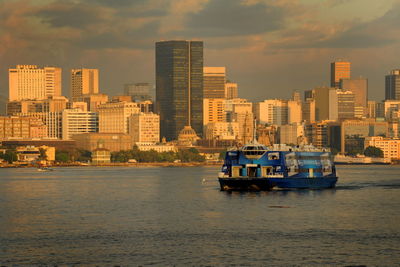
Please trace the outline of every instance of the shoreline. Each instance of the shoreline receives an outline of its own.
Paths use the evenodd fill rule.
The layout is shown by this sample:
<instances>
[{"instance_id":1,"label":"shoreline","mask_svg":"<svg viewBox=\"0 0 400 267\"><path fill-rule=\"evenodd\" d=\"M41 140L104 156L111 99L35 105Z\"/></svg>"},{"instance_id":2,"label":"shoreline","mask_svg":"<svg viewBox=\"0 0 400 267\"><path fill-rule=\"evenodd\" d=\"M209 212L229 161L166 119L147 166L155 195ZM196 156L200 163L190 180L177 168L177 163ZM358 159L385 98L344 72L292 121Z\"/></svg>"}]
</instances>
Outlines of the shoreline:
<instances>
[{"instance_id":1,"label":"shoreline","mask_svg":"<svg viewBox=\"0 0 400 267\"><path fill-rule=\"evenodd\" d=\"M141 163L114 163L92 164L69 163L59 164L54 164L43 166L44 167L187 167L208 166L221 166L223 162L215 162L217 163L210 162L204 163L206 162L183 162L179 163L167 162L145 162ZM11 164L1 165L0 168L38 168L38 165L29 164L25 165Z\"/></svg>"}]
</instances>

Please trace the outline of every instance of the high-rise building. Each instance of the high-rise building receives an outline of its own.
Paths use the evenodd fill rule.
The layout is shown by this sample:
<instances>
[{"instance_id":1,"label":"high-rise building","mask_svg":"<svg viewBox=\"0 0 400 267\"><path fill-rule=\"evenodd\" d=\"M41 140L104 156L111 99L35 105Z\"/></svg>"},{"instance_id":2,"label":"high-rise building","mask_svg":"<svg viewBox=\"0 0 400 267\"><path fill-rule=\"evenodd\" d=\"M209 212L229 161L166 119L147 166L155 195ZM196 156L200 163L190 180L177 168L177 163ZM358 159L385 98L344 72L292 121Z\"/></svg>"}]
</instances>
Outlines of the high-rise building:
<instances>
[{"instance_id":1,"label":"high-rise building","mask_svg":"<svg viewBox=\"0 0 400 267\"><path fill-rule=\"evenodd\" d=\"M79 69L71 69L71 96L73 99L81 97L84 95L93 94L99 94L99 73L98 69L91 69L81 68Z\"/></svg>"},{"instance_id":2,"label":"high-rise building","mask_svg":"<svg viewBox=\"0 0 400 267\"><path fill-rule=\"evenodd\" d=\"M384 107L384 111L385 117L386 120L391 122L394 121L399 121L400 115L400 100L385 100L383 103Z\"/></svg>"},{"instance_id":3,"label":"high-rise building","mask_svg":"<svg viewBox=\"0 0 400 267\"><path fill-rule=\"evenodd\" d=\"M206 98L225 98L225 91L226 75L226 71L225 67L204 67L203 70L203 75L204 73L203 80L203 97Z\"/></svg>"},{"instance_id":4,"label":"high-rise building","mask_svg":"<svg viewBox=\"0 0 400 267\"><path fill-rule=\"evenodd\" d=\"M35 65L18 65L13 69L9 69L9 101L32 100L41 100L53 96L61 96L61 68L53 67L49 67L39 68Z\"/></svg>"},{"instance_id":5,"label":"high-rise building","mask_svg":"<svg viewBox=\"0 0 400 267\"><path fill-rule=\"evenodd\" d=\"M288 118L287 120L289 124L294 123L300 123L302 120L302 104L299 98L296 99L298 100L291 100L287 101L288 109Z\"/></svg>"},{"instance_id":6,"label":"high-rise building","mask_svg":"<svg viewBox=\"0 0 400 267\"><path fill-rule=\"evenodd\" d=\"M131 100L135 102L150 100L151 100L151 84L149 83L133 83L131 84L125 84L124 87L124 95L131 96Z\"/></svg>"},{"instance_id":7,"label":"high-rise building","mask_svg":"<svg viewBox=\"0 0 400 267\"><path fill-rule=\"evenodd\" d=\"M66 109L62 111L62 140L71 140L72 135L86 133L98 132L99 127L98 120L98 114L93 112L86 112L79 109Z\"/></svg>"},{"instance_id":8,"label":"high-rise building","mask_svg":"<svg viewBox=\"0 0 400 267\"><path fill-rule=\"evenodd\" d=\"M332 63L331 64L331 87L339 88L340 86L340 80L343 79L350 79L351 67L351 63L346 61L336 61Z\"/></svg>"},{"instance_id":9,"label":"high-rise building","mask_svg":"<svg viewBox=\"0 0 400 267\"><path fill-rule=\"evenodd\" d=\"M302 119L305 121L309 123L313 123L316 121L315 112L315 100L312 98L307 98L305 102L303 103L302 108Z\"/></svg>"},{"instance_id":10,"label":"high-rise building","mask_svg":"<svg viewBox=\"0 0 400 267\"><path fill-rule=\"evenodd\" d=\"M238 84L233 82L227 81L225 84L225 98L227 99L231 99L238 98Z\"/></svg>"},{"instance_id":11,"label":"high-rise building","mask_svg":"<svg viewBox=\"0 0 400 267\"><path fill-rule=\"evenodd\" d=\"M172 41L161 41L156 43L156 110L160 117L160 129L161 137L165 137L169 140L176 140L180 132L185 126L189 126L193 128L197 134L202 134L203 128L203 41L180 41L174 40Z\"/></svg>"},{"instance_id":12,"label":"high-rise building","mask_svg":"<svg viewBox=\"0 0 400 267\"><path fill-rule=\"evenodd\" d=\"M204 98L203 117L204 125L207 125L208 123L219 122L224 122L226 121L225 102L226 100L222 98Z\"/></svg>"},{"instance_id":13,"label":"high-rise building","mask_svg":"<svg viewBox=\"0 0 400 267\"><path fill-rule=\"evenodd\" d=\"M364 117L367 115L368 107L367 103L368 99L368 80L364 78L358 78L354 79L341 79L340 84L340 88L346 90L352 91L354 93L355 97L355 117L362 118L360 117Z\"/></svg>"},{"instance_id":14,"label":"high-rise building","mask_svg":"<svg viewBox=\"0 0 400 267\"><path fill-rule=\"evenodd\" d=\"M315 115L316 121L331 120L335 120L338 118L337 93L336 88L328 87L320 87L313 89L313 93L315 101Z\"/></svg>"},{"instance_id":15,"label":"high-rise building","mask_svg":"<svg viewBox=\"0 0 400 267\"><path fill-rule=\"evenodd\" d=\"M305 135L304 128L304 124L297 123L293 123L291 124L283 125L279 126L278 134L278 142L282 144L290 144L299 145L302 139Z\"/></svg>"},{"instance_id":16,"label":"high-rise building","mask_svg":"<svg viewBox=\"0 0 400 267\"><path fill-rule=\"evenodd\" d=\"M340 90L336 90L337 98L337 119L351 119L355 117L355 93L351 91Z\"/></svg>"},{"instance_id":17,"label":"high-rise building","mask_svg":"<svg viewBox=\"0 0 400 267\"><path fill-rule=\"evenodd\" d=\"M133 143L147 143L152 144L160 142L160 118L158 114L150 113L145 113L139 112L141 113L132 114L129 119L129 132L132 137Z\"/></svg>"},{"instance_id":18,"label":"high-rise building","mask_svg":"<svg viewBox=\"0 0 400 267\"><path fill-rule=\"evenodd\" d=\"M99 133L129 133L129 117L133 114L139 113L140 109L136 103L132 102L117 102L113 103L107 103L99 105L97 109L99 116Z\"/></svg>"},{"instance_id":19,"label":"high-rise building","mask_svg":"<svg viewBox=\"0 0 400 267\"><path fill-rule=\"evenodd\" d=\"M258 122L261 124L280 125L284 125L288 123L288 100L272 99L267 99L262 102L256 103L254 107L254 112ZM294 104L293 108L298 105ZM297 118L293 118L294 120ZM300 114L301 117L301 111Z\"/></svg>"},{"instance_id":20,"label":"high-rise building","mask_svg":"<svg viewBox=\"0 0 400 267\"><path fill-rule=\"evenodd\" d=\"M385 100L400 100L400 69L396 69L391 71L389 75L386 75L385 80Z\"/></svg>"}]
</instances>

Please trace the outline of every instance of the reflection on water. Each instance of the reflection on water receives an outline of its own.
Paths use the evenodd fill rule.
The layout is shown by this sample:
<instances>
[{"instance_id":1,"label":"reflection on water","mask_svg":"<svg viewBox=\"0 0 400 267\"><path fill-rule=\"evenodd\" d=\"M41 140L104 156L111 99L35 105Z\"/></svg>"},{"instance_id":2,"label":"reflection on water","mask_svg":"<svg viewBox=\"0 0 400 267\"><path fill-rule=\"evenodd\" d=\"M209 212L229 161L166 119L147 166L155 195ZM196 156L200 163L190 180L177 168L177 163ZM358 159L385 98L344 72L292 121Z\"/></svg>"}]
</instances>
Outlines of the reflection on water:
<instances>
[{"instance_id":1,"label":"reflection on water","mask_svg":"<svg viewBox=\"0 0 400 267\"><path fill-rule=\"evenodd\" d=\"M313 265L317 266L331 264L342 266L348 265L391 266L398 264L400 252L399 210L400 198L400 166L338 166L340 177L336 188L325 190L279 190L268 192L221 192L216 178L218 168L203 167L177 168L58 168L53 172L38 172L34 169L0 169L0 264L7 265L76 265L192 265Z\"/></svg>"}]
</instances>

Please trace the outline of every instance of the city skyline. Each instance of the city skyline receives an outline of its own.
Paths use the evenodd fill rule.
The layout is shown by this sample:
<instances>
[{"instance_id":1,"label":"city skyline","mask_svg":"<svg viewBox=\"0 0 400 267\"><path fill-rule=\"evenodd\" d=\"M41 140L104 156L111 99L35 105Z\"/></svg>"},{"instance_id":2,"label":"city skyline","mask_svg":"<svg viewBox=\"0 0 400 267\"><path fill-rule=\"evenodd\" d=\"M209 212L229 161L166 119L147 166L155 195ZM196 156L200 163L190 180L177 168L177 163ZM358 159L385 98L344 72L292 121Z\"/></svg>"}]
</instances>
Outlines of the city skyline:
<instances>
[{"instance_id":1,"label":"city skyline","mask_svg":"<svg viewBox=\"0 0 400 267\"><path fill-rule=\"evenodd\" d=\"M186 39L204 41L204 66L226 66L227 78L239 84L239 95L253 101L269 98L288 98L293 90L309 90L317 86L329 85L330 79L329 63L341 58L352 63L352 77L362 76L369 79L369 95L371 99L384 100L385 76L393 69L398 69L397 57L393 57L399 47L398 26L400 4L396 1L293 1L241 1L237 0L205 1L121 1L116 3L92 0L88 2L80 1L0 1L1 24L3 46L0 50L0 87L2 96L7 97L7 69L18 64L53 65L67 70L79 67L98 68L100 73L100 90L105 93L115 95L123 93L123 84L134 82L154 82L154 42L161 40ZM63 90L65 95L69 86L68 71L63 71ZM241 19L227 19L233 16ZM108 25L121 25L112 28Z\"/></svg>"}]
</instances>

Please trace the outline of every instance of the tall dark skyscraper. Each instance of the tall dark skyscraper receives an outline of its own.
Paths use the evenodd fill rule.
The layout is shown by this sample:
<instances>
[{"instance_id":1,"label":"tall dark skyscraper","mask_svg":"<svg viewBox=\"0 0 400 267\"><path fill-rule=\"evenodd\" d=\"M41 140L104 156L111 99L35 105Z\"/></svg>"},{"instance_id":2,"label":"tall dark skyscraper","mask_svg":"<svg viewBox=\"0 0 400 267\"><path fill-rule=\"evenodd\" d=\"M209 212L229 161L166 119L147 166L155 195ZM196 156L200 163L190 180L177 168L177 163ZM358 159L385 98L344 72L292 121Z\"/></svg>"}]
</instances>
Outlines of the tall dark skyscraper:
<instances>
[{"instance_id":1,"label":"tall dark skyscraper","mask_svg":"<svg viewBox=\"0 0 400 267\"><path fill-rule=\"evenodd\" d=\"M161 137L165 137L169 140L177 139L180 131L186 126L191 126L199 136L202 132L203 122L203 41L189 41L173 40L171 41L161 41L156 43L156 109L160 116L160 133Z\"/></svg>"},{"instance_id":2,"label":"tall dark skyscraper","mask_svg":"<svg viewBox=\"0 0 400 267\"><path fill-rule=\"evenodd\" d=\"M390 74L385 76L385 100L400 100L400 69L395 69L397 70L392 70Z\"/></svg>"}]
</instances>

